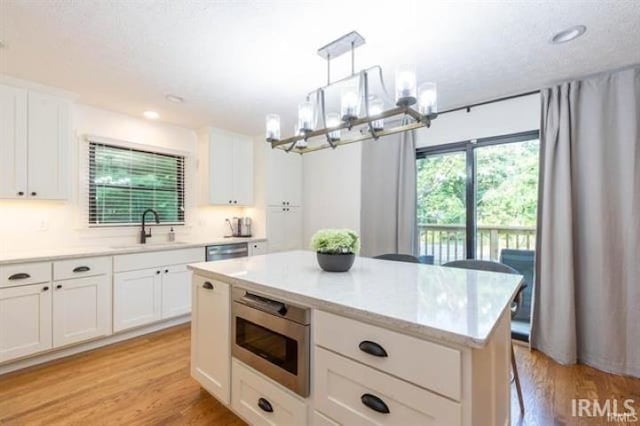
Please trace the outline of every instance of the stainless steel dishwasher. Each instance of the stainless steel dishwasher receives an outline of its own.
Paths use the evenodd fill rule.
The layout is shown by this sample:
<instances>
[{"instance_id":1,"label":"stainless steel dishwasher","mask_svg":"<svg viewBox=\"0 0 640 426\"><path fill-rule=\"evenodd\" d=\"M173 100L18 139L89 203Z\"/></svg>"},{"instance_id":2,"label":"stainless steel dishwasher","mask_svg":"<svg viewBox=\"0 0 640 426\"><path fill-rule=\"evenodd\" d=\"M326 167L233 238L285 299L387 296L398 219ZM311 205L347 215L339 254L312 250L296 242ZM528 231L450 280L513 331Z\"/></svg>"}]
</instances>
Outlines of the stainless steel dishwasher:
<instances>
[{"instance_id":1,"label":"stainless steel dishwasher","mask_svg":"<svg viewBox=\"0 0 640 426\"><path fill-rule=\"evenodd\" d=\"M233 243L229 244L210 246L206 246L206 261L213 261L233 258L244 257L248 256L248 243Z\"/></svg>"}]
</instances>

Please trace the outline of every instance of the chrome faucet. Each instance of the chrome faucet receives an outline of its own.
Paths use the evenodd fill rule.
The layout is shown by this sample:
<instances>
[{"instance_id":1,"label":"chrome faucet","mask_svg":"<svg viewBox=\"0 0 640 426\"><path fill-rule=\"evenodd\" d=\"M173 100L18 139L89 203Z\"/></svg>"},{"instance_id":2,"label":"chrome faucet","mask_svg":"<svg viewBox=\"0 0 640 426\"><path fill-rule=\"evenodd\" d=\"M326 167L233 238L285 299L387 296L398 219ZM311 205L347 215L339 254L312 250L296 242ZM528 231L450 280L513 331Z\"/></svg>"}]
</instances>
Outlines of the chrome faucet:
<instances>
[{"instance_id":1,"label":"chrome faucet","mask_svg":"<svg viewBox=\"0 0 640 426\"><path fill-rule=\"evenodd\" d=\"M147 208L142 214L142 221L141 225L142 227L140 234L140 242L141 244L145 244L147 238L152 237L151 230L151 228L149 228L148 234L145 230L145 217L147 213L152 212L155 217L156 224L160 224L160 221L158 213L154 210L150 208Z\"/></svg>"}]
</instances>

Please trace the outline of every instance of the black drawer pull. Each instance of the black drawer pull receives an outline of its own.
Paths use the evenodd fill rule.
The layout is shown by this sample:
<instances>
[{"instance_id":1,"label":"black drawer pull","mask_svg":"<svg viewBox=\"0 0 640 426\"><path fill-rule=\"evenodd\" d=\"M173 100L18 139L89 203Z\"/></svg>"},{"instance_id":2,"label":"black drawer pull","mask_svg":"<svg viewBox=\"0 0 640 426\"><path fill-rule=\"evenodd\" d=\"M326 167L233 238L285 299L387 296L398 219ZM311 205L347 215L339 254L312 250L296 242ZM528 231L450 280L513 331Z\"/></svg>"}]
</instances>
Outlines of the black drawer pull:
<instances>
[{"instance_id":1,"label":"black drawer pull","mask_svg":"<svg viewBox=\"0 0 640 426\"><path fill-rule=\"evenodd\" d=\"M211 282L207 281L202 285L202 288L209 290L213 290L214 288Z\"/></svg>"},{"instance_id":2,"label":"black drawer pull","mask_svg":"<svg viewBox=\"0 0 640 426\"><path fill-rule=\"evenodd\" d=\"M50 289L48 288L50 287L46 286L44 287L43 287L42 291L47 291Z\"/></svg>"},{"instance_id":3,"label":"black drawer pull","mask_svg":"<svg viewBox=\"0 0 640 426\"><path fill-rule=\"evenodd\" d=\"M359 349L364 352L377 357L388 357L387 353L383 347L376 343L371 341L362 341L359 345Z\"/></svg>"},{"instance_id":4,"label":"black drawer pull","mask_svg":"<svg viewBox=\"0 0 640 426\"><path fill-rule=\"evenodd\" d=\"M63 286L61 284L57 284L59 285L56 285L56 289L61 289Z\"/></svg>"},{"instance_id":5,"label":"black drawer pull","mask_svg":"<svg viewBox=\"0 0 640 426\"><path fill-rule=\"evenodd\" d=\"M264 411L269 413L273 412L273 408L269 401L263 398L259 398L258 402L258 406Z\"/></svg>"},{"instance_id":6,"label":"black drawer pull","mask_svg":"<svg viewBox=\"0 0 640 426\"><path fill-rule=\"evenodd\" d=\"M17 273L12 275L7 279L11 280L15 280L26 279L31 277L29 274L25 273Z\"/></svg>"},{"instance_id":7,"label":"black drawer pull","mask_svg":"<svg viewBox=\"0 0 640 426\"><path fill-rule=\"evenodd\" d=\"M391 412L385 402L376 396L371 394L363 394L361 397L361 401L364 405L373 410L380 413L387 414Z\"/></svg>"},{"instance_id":8,"label":"black drawer pull","mask_svg":"<svg viewBox=\"0 0 640 426\"><path fill-rule=\"evenodd\" d=\"M74 274L75 273L87 272L90 271L90 267L86 266L79 266L73 269Z\"/></svg>"}]
</instances>

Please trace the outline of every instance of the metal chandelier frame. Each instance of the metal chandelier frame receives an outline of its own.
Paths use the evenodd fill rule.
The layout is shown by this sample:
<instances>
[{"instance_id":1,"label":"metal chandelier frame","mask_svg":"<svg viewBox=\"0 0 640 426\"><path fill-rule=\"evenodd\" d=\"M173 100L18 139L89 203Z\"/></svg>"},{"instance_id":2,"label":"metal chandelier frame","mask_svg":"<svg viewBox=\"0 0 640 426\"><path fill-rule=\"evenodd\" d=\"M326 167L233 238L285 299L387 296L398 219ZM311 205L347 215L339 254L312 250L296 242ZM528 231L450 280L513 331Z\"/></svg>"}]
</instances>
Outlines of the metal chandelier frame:
<instances>
[{"instance_id":1,"label":"metal chandelier frame","mask_svg":"<svg viewBox=\"0 0 640 426\"><path fill-rule=\"evenodd\" d=\"M267 139L273 148L301 154L312 152L368 140L376 140L383 136L395 134L430 126L432 121L438 116L436 112L424 116L408 102L398 103L392 108L375 115L369 115L369 76L375 73L379 74L383 95L393 104L392 98L387 91L383 76L382 67L378 64L355 73L355 49L365 43L365 39L354 30L319 49L317 54L327 60L327 84L307 94L306 100L310 101L314 95L316 100L315 119L320 115L322 128L316 130L304 131L297 135L284 139ZM364 116L341 122L338 126L328 127L326 121L325 92L329 87L359 77L359 105L364 105ZM336 81L330 82L331 60L347 52L351 52L351 75ZM376 130L372 123L378 120L402 116L409 116L411 121L407 124L405 120L398 120L401 124L388 129ZM331 132L345 129L349 130L362 125L367 125L361 128L359 134L348 139L341 139L336 140L329 136ZM307 141L311 138L325 136L325 142L312 146L299 146L299 141Z\"/></svg>"}]
</instances>

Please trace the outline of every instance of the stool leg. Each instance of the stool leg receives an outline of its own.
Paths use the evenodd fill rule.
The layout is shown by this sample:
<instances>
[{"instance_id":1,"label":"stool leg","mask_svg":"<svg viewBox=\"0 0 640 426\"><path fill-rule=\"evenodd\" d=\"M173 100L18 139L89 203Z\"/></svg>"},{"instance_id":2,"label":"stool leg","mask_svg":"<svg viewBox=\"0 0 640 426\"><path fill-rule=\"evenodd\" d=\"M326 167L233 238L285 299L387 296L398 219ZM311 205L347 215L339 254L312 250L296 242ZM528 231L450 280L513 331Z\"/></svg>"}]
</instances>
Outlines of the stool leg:
<instances>
[{"instance_id":1,"label":"stool leg","mask_svg":"<svg viewBox=\"0 0 640 426\"><path fill-rule=\"evenodd\" d=\"M514 375L514 379L516 387L520 408L521 414L524 414L524 405L521 387L517 368L514 350L512 342L511 347L511 360L512 368Z\"/></svg>"}]
</instances>

